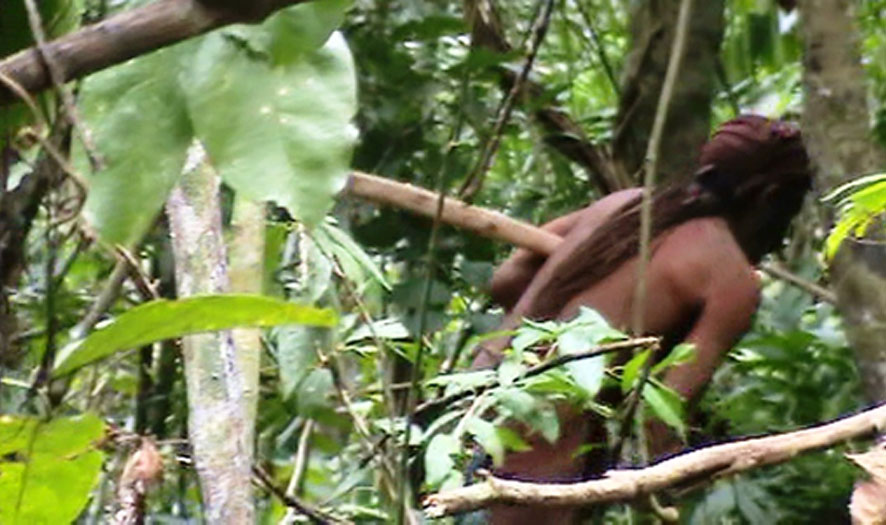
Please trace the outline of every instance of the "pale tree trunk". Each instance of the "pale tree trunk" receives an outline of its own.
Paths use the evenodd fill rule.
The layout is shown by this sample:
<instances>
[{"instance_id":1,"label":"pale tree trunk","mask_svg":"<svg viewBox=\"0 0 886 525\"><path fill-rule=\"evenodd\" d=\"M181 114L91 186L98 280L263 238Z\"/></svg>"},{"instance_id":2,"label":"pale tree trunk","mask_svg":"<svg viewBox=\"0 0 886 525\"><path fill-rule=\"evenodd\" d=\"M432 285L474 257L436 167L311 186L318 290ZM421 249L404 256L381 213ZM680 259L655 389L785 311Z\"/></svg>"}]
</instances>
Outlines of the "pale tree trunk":
<instances>
[{"instance_id":1,"label":"pale tree trunk","mask_svg":"<svg viewBox=\"0 0 886 525\"><path fill-rule=\"evenodd\" d=\"M650 0L635 3L632 9L631 44L622 79L623 88L614 132L613 155L617 168L635 184L640 180L639 171L643 163L659 97L666 72L680 4L680 0ZM658 180L690 177L702 146L709 136L716 67L723 33L724 0L702 0L694 2L685 52L669 109L658 158Z\"/></svg>"},{"instance_id":2,"label":"pale tree trunk","mask_svg":"<svg viewBox=\"0 0 886 525\"><path fill-rule=\"evenodd\" d=\"M232 226L232 237L230 245L230 270L231 292L261 294L264 282L265 208L263 203L252 201L237 194L234 203ZM237 350L236 354L244 379L245 387L243 392L249 430L248 442L253 443L253 430L257 407L261 347L260 330L255 328L240 328L233 330L234 343Z\"/></svg>"},{"instance_id":3,"label":"pale tree trunk","mask_svg":"<svg viewBox=\"0 0 886 525\"><path fill-rule=\"evenodd\" d=\"M866 85L858 48L858 34L851 2L847 0L804 0L799 2L805 50L804 59L805 107L803 117L803 133L821 187L829 188L865 173L886 170L886 153L872 140ZM849 239L843 244L831 266L830 270L847 336L853 348L866 395L870 401L886 401L886 277L886 251L883 244L872 238L858 241Z\"/></svg>"},{"instance_id":4,"label":"pale tree trunk","mask_svg":"<svg viewBox=\"0 0 886 525\"><path fill-rule=\"evenodd\" d=\"M251 481L253 420L249 418L254 410L250 404L254 394L248 387L241 360L237 359L232 332L226 331L183 337L183 354L189 411L188 428L194 461L201 484L205 520L209 523L247 524L254 521ZM222 232L218 177L206 162L201 162L197 168L187 171L172 192L167 205L175 262L178 297L226 292L229 288L226 253Z\"/></svg>"}]
</instances>

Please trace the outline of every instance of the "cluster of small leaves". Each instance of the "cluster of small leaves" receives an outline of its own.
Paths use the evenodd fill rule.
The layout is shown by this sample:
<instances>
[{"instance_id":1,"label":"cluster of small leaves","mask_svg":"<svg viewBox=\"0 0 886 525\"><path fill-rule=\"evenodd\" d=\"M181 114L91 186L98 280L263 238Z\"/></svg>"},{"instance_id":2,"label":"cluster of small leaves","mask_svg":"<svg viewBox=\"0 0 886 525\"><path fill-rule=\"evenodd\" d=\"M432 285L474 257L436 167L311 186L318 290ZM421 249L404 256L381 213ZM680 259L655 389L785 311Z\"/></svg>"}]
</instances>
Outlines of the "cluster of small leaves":
<instances>
[{"instance_id":1,"label":"cluster of small leaves","mask_svg":"<svg viewBox=\"0 0 886 525\"><path fill-rule=\"evenodd\" d=\"M832 203L838 209L839 219L831 231L825 242L825 254L828 259L834 258L841 243L848 237L862 237L874 221L886 211L886 174L875 174L858 178L840 186L823 198L824 203Z\"/></svg>"},{"instance_id":2,"label":"cluster of small leaves","mask_svg":"<svg viewBox=\"0 0 886 525\"><path fill-rule=\"evenodd\" d=\"M469 445L474 442L491 458L494 465L501 466L506 452L530 450L532 442L541 439L554 444L561 434L558 416L565 407L585 411L592 411L606 418L615 418L619 412L595 399L603 387L619 388L624 396L639 386L639 372L653 355L651 349L639 349L627 363L616 367L619 359L610 354L600 354L574 360L540 374L531 374L533 368L551 358L587 352L602 344L628 339L625 334L613 328L595 311L583 307L575 318L566 322L527 322L513 333L493 333L483 339L512 335L513 339L496 371L485 370L437 376L426 383L428 387L443 387L442 399L458 398L447 411L433 422L423 434L426 484L430 490L462 485L477 465L477 450ZM689 345L680 345L664 359L652 366L650 382L643 387L643 399L653 415L661 419L681 433L685 432L683 400L656 378L668 368L691 359L693 353ZM453 395L467 392L474 394L460 397Z\"/></svg>"}]
</instances>

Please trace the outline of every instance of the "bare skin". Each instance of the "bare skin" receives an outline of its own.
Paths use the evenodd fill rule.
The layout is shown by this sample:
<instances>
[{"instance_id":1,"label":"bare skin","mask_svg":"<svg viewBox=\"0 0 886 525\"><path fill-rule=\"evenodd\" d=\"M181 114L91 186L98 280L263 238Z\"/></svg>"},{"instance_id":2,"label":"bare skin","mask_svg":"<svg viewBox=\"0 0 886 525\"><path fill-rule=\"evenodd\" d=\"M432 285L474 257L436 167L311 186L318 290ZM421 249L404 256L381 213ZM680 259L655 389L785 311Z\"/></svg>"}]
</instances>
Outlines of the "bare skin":
<instances>
[{"instance_id":1,"label":"bare skin","mask_svg":"<svg viewBox=\"0 0 886 525\"><path fill-rule=\"evenodd\" d=\"M673 338L686 334L684 341L695 344L696 356L693 361L674 368L665 375L665 383L689 400L695 399L709 381L724 355L749 327L759 299L759 282L753 267L736 241L725 220L717 216L688 220L654 238L646 280L648 301L644 306L644 324L647 333ZM573 252L576 246L625 203L634 198L639 190L625 190L606 197L584 209L546 224L543 228L564 237L564 241L547 260L526 250L518 250L496 270L492 283L492 296L509 310L502 328L516 327L535 298L544 293L552 276L574 261ZM537 436L528 436L532 450L509 454L497 474L514 478L541 481L566 481L580 479L585 468L584 461L575 454L588 440L593 424L587 415L560 409L562 435L554 445ZM636 279L636 257L627 261L606 277L571 297L564 298L557 319L565 320L573 317L582 305L599 311L615 327L626 330L631 322L632 302ZM574 509L532 508L498 506L493 509L493 523L573 523L577 513ZM652 427L651 447L656 454L670 451L678 444L660 427ZM474 367L494 367L507 340L492 344L475 359Z\"/></svg>"}]
</instances>

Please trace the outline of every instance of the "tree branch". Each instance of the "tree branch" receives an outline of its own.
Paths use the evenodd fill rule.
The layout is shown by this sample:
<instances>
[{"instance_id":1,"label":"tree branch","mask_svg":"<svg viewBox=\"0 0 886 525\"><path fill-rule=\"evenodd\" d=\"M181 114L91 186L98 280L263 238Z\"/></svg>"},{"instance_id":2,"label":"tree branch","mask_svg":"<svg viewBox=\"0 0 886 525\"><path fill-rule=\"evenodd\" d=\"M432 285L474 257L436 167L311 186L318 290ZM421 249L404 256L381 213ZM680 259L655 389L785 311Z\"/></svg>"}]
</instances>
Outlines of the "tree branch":
<instances>
[{"instance_id":1,"label":"tree branch","mask_svg":"<svg viewBox=\"0 0 886 525\"><path fill-rule=\"evenodd\" d=\"M512 219L498 212L467 204L457 199L445 197L440 221L467 230L488 238L500 239L542 254L550 255L562 239L558 236L546 232L530 224ZM343 192L375 203L395 206L429 218L434 218L436 214L438 194L422 188L377 176L355 171L351 175L346 187Z\"/></svg>"},{"instance_id":2,"label":"tree branch","mask_svg":"<svg viewBox=\"0 0 886 525\"><path fill-rule=\"evenodd\" d=\"M52 86L52 77L46 63L52 61L58 68L58 82L67 82L141 55L231 23L259 22L280 8L302 3L308 0L268 0L260 2L243 2L242 7L232 2L215 2L192 0L160 0L142 7L129 10L38 47L32 47L0 60L0 74L8 76L32 94ZM11 104L16 98L7 86L0 86L0 106ZM45 62L41 56L49 58Z\"/></svg>"},{"instance_id":3,"label":"tree branch","mask_svg":"<svg viewBox=\"0 0 886 525\"><path fill-rule=\"evenodd\" d=\"M625 501L658 491L704 476L724 476L759 467L784 462L801 453L830 446L849 439L870 435L886 427L886 403L866 411L831 423L793 432L712 446L681 455L642 469L609 471L602 478L572 484L560 483L544 484L516 481L490 477L484 482L428 496L424 502L425 513L430 519L485 507L495 503L549 506L585 506L604 502Z\"/></svg>"}]
</instances>

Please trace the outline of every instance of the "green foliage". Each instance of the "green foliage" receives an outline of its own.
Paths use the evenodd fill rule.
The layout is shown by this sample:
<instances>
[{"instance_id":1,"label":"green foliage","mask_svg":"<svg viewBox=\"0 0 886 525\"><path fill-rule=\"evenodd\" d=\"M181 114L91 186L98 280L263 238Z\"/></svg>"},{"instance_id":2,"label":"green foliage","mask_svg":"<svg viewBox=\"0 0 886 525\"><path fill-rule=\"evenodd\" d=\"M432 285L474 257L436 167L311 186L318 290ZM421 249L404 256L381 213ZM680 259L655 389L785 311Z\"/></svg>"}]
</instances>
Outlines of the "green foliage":
<instances>
[{"instance_id":1,"label":"green foliage","mask_svg":"<svg viewBox=\"0 0 886 525\"><path fill-rule=\"evenodd\" d=\"M561 356L592 350L596 345L627 339L625 334L610 327L599 313L583 307L577 317L567 322L526 322L514 332L510 348L495 372L482 370L431 377L425 387L445 386L444 395L469 394L467 398L451 407L430 424L425 436L424 464L432 474L426 481L431 488L461 484L461 473L471 461L468 436L492 457L493 464L500 465L507 451L528 450L527 436L537 436L554 444L561 433L559 415L567 405L582 411L592 411L611 419L617 412L616 407L603 406L594 398L601 388L620 385L625 395L638 386L637 374L651 355L651 350L640 350L625 366L606 354L574 360L538 375L526 375L531 366L540 364L540 355ZM681 397L653 377L644 385L642 399L652 414L674 428L682 435L686 433L686 416ZM684 362L692 356L691 345L680 345L673 354L653 366L652 375L659 375L675 364ZM486 388L482 394L475 395L480 386ZM529 429L518 432L517 428Z\"/></svg>"},{"instance_id":2,"label":"green foliage","mask_svg":"<svg viewBox=\"0 0 886 525\"><path fill-rule=\"evenodd\" d=\"M90 494L98 479L105 456L97 447L98 441L104 437L105 425L99 417L92 413L78 416L59 417L47 422L30 417L0 416L0 503L0 522L12 524L50 523L73 523L90 498Z\"/></svg>"},{"instance_id":3,"label":"green foliage","mask_svg":"<svg viewBox=\"0 0 886 525\"><path fill-rule=\"evenodd\" d=\"M165 229L151 227L195 137L201 139L230 191L275 200L303 223L294 227L284 212L274 209L265 253L266 289L287 302L221 303L183 313L167 302L132 308L138 297L127 284L109 314L116 321L60 353L60 370L95 363L75 380L55 413L93 410L133 431L157 434L165 459L174 455L188 418L174 344L163 345L163 351L119 353L103 363L94 359L162 337L242 324L272 325L312 303L339 312L335 326L276 325L264 334L256 457L280 488L292 485L297 497L357 522L392 522L395 498L384 481L384 460L395 470L403 440L405 392L421 337L425 353L419 376L421 402L460 393L466 397L414 420L410 441L415 478L424 473L422 490L446 489L470 482L483 447L495 463L535 442L553 442L564 430L556 412L568 406L606 420L607 430L642 428L642 421L623 421L624 406L600 398L632 396L652 354L644 349L623 358L602 356L580 359L533 377L525 373L543 361L625 338L589 309L565 323L526 323L513 333L494 333L502 316L485 295L493 267L510 248L445 226L429 251L430 221L344 198L324 217L347 169L354 132L350 119L360 98L353 167L452 193L470 172L490 135L502 97L501 70L518 71L536 0L496 2L506 37L515 51L501 54L469 45L469 30L458 2L385 2L321 0L278 13L259 26L233 26L94 75L84 81L78 103L108 170L91 176L87 214L107 241L131 244L143 238L137 258L168 295L174 282ZM477 203L537 223L586 205L598 192L587 173L549 146L561 139L539 127L538 107L564 110L595 143L608 147L620 102L616 87L601 66L605 54L619 80L628 48L629 3L605 0L559 2L531 77L543 91L537 98L518 100ZM834 418L861 405L858 381L836 314L785 283L768 283L755 327L727 360L704 401L709 416L700 443L783 430ZM65 330L78 322L95 299L113 262L95 248L80 247L40 216L27 248L29 264L11 302L21 320L24 358L3 370L0 412L35 412L43 408L40 396L28 402L26 391L44 349L66 342ZM724 74L716 100L714 125L740 111L795 115L803 108L797 16L779 11L771 0L727 1L727 32L721 55ZM716 483L693 499L682 515L689 522L803 523L811 514L830 524L845 517L845 497L856 474L837 449ZM699 424L661 380L668 368L692 359L693 350L681 345L652 365L637 414L660 419L692 439ZM171 466L169 480L153 490L147 506L151 519L169 523L199 519L200 493L193 470ZM50 522L76 520L96 479L97 467L90 462L70 491L54 480L26 485L21 507L47 513L73 508ZM883 0L866 0L857 5L878 130L884 130ZM472 350L485 339L515 336L502 364L495 370L469 371ZM0 522L6 519L8 470L25 466L17 451L0 461ZM115 483L112 476L90 495L96 503L78 519L99 522ZM817 259L791 245L791 265L802 277L817 279ZM287 510L276 498L258 495L260 520L280 521ZM35 148L14 166L10 186L29 171ZM51 509L37 492L42 485L63 487ZM27 37L26 23L0 33ZM430 300L423 299L429 266L433 274ZM26 429L41 428L24 416L14 418ZM59 466L85 456L60 454ZM631 509L632 524L646 519ZM80 153L80 172L89 173Z\"/></svg>"},{"instance_id":4,"label":"green foliage","mask_svg":"<svg viewBox=\"0 0 886 525\"><path fill-rule=\"evenodd\" d=\"M346 177L355 133L350 123L356 102L353 66L347 44L339 34L332 34L349 2L338 1L305 4L283 10L259 26L223 29L98 73L86 82L82 93L84 118L95 131L96 144L108 168L91 176L86 213L106 241L128 245L136 243L147 230L183 168L186 152L194 137L200 139L224 182L255 200L274 200L299 219L314 225L324 216ZM295 37L290 31L311 28Z\"/></svg>"},{"instance_id":5,"label":"green foliage","mask_svg":"<svg viewBox=\"0 0 886 525\"><path fill-rule=\"evenodd\" d=\"M57 355L54 371L57 376L65 374L124 349L134 348L166 339L179 337L188 334L229 329L234 327L253 326L265 327L290 323L332 326L337 321L334 312L290 303L269 297L240 294L195 296L172 301L161 299L142 304L127 311L110 324L100 328L84 339L73 343Z\"/></svg>"},{"instance_id":6,"label":"green foliage","mask_svg":"<svg viewBox=\"0 0 886 525\"><path fill-rule=\"evenodd\" d=\"M838 209L839 218L825 242L825 254L828 259L832 259L847 236L862 237L875 219L886 210L886 174L876 174L862 177L840 186L823 198L823 202L833 202Z\"/></svg>"}]
</instances>

